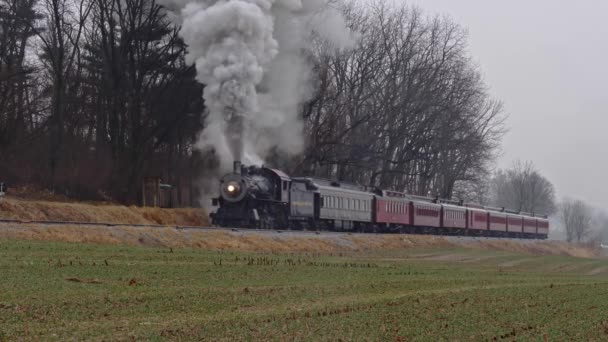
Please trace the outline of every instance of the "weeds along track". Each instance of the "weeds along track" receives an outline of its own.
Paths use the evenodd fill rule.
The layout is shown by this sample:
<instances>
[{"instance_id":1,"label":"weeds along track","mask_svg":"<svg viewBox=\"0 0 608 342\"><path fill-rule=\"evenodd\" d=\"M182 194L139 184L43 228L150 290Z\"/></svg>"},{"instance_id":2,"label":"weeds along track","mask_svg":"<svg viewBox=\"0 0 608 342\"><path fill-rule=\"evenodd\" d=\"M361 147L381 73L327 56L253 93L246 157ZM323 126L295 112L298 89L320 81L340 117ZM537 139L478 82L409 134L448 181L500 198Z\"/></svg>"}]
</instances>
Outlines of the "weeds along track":
<instances>
[{"instance_id":1,"label":"weeds along track","mask_svg":"<svg viewBox=\"0 0 608 342\"><path fill-rule=\"evenodd\" d=\"M31 240L157 247L186 248L256 252L277 252L281 253L300 252L327 253L405 250L426 248L447 249L447 255L431 256L437 258L451 258L449 250L455 248L517 252L536 255L560 255L587 258L596 258L601 256L601 250L589 246L558 241L523 240L517 239L424 235L355 233L272 230L235 229L195 226L140 224L94 223L89 222L0 219L0 239Z\"/></svg>"},{"instance_id":2,"label":"weeds along track","mask_svg":"<svg viewBox=\"0 0 608 342\"><path fill-rule=\"evenodd\" d=\"M22 221L65 223L75 222L80 223L97 223L143 225L168 225L191 226L209 226L208 215L202 208L174 208L174 209L127 206L112 203L84 202L58 202L38 200L24 200L12 198L5 198L0 201L0 218Z\"/></svg>"},{"instance_id":3,"label":"weeds along track","mask_svg":"<svg viewBox=\"0 0 608 342\"><path fill-rule=\"evenodd\" d=\"M210 227L191 226L173 225L143 224L124 223L102 222L89 222L67 221L30 220L10 219L0 219L0 223L9 224L22 224L20 225L30 224L52 226L80 226L103 227L112 227L116 226L131 227L162 228L189 229L209 230L220 229L222 228Z\"/></svg>"}]
</instances>

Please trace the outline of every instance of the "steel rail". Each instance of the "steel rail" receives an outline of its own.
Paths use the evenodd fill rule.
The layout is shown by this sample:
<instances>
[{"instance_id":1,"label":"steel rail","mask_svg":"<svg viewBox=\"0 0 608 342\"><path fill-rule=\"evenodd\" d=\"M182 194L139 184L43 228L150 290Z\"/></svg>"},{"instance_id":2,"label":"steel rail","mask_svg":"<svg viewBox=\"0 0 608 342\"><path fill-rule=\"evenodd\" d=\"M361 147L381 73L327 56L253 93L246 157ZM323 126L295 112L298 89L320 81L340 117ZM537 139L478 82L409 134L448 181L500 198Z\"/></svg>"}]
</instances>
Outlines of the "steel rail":
<instances>
[{"instance_id":1,"label":"steel rail","mask_svg":"<svg viewBox=\"0 0 608 342\"><path fill-rule=\"evenodd\" d=\"M4 219L0 218L0 223L24 225L28 224L52 226L80 226L103 227L127 227L183 230L215 231L250 232L262 232L277 233L300 234L331 235L367 235L371 234L380 235L412 235L408 233L397 233L362 232L301 230L273 229L231 228L227 227L188 226L176 225L140 224L101 222L60 221L33 220L11 219ZM503 237L483 236L451 235L423 234L418 235L429 235L450 238L461 238L473 240L481 239L484 240L498 240L503 241L507 240L522 241L540 241L545 239Z\"/></svg>"},{"instance_id":2,"label":"steel rail","mask_svg":"<svg viewBox=\"0 0 608 342\"><path fill-rule=\"evenodd\" d=\"M219 230L242 231L257 231L280 232L296 232L293 230L269 229L234 228L226 227L194 226L180 225L139 224L127 223L95 222L69 221L28 220L18 219L6 219L0 218L0 223L26 224L43 225L54 225L58 226L62 225L67 226L86 226L109 227L126 227L149 228L159 229L168 228L179 230ZM316 231L308 231L309 233Z\"/></svg>"}]
</instances>

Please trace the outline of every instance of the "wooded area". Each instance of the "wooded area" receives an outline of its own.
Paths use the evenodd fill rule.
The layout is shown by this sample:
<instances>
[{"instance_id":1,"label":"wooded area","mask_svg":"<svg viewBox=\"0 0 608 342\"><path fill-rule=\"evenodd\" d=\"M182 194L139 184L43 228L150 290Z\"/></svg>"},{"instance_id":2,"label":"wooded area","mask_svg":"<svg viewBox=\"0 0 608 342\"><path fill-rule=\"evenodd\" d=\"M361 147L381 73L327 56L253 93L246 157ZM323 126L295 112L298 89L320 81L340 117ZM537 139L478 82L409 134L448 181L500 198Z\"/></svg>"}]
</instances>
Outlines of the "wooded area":
<instances>
[{"instance_id":1,"label":"wooded area","mask_svg":"<svg viewBox=\"0 0 608 342\"><path fill-rule=\"evenodd\" d=\"M185 64L185 45L179 35L179 30L156 0L0 0L0 177L13 184L36 184L79 199L109 198L127 203L137 202L143 177L159 177L183 191L194 193L198 182L212 172L213 156L197 152L195 147L205 113L202 98L203 85L196 81L194 66ZM276 155L268 160L269 164L279 166L296 175L312 175L444 198L465 197L488 178L505 128L501 102L491 98L478 67L467 53L467 31L447 17L431 16L409 6L395 7L381 4L369 7L344 6L345 16L360 42L354 49L337 54L329 47L319 44L317 51L308 57L314 66L312 99L301 106L307 145L305 152L298 156Z\"/></svg>"},{"instance_id":2,"label":"wooded area","mask_svg":"<svg viewBox=\"0 0 608 342\"><path fill-rule=\"evenodd\" d=\"M194 80L194 67L184 64L185 46L178 35L179 29L170 23L157 2L146 0L1 0L0 5L0 64L2 71L0 82L0 174L12 183L34 183L77 198L99 198L105 196L125 202L135 202L145 175L162 177L174 184L189 182L197 176L195 161L192 157L192 145L201 126L203 109L202 86Z\"/></svg>"}]
</instances>

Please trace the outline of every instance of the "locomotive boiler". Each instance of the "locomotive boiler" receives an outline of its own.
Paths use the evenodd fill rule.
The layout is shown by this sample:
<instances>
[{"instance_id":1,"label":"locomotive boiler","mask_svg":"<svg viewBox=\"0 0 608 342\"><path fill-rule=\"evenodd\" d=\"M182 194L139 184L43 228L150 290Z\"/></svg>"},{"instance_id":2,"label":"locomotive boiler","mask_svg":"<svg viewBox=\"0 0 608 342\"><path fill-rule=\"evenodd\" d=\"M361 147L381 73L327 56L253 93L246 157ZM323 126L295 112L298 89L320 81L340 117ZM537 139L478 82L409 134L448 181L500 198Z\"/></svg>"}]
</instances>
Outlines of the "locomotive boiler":
<instances>
[{"instance_id":1,"label":"locomotive boiler","mask_svg":"<svg viewBox=\"0 0 608 342\"><path fill-rule=\"evenodd\" d=\"M233 171L221 178L219 188L219 197L213 200L215 206L219 206L217 212L211 214L212 223L218 226L241 227L252 227L264 229L284 227L288 225L289 203L289 178L281 171L263 167L251 166L245 167L239 161L235 161Z\"/></svg>"}]
</instances>

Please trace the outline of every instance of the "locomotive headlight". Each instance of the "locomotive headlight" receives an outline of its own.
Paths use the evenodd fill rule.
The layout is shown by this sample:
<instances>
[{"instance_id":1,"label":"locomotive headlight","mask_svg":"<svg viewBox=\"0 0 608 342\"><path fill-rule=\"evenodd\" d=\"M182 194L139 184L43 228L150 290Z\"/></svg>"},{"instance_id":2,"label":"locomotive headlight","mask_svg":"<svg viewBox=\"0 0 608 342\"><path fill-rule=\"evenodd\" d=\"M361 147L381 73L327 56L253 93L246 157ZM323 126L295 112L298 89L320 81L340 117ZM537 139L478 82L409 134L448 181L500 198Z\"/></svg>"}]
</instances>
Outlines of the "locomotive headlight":
<instances>
[{"instance_id":1,"label":"locomotive headlight","mask_svg":"<svg viewBox=\"0 0 608 342\"><path fill-rule=\"evenodd\" d=\"M240 192L241 187L240 186L237 182L233 181L229 181L225 186L225 194L230 197L238 197L241 191Z\"/></svg>"},{"instance_id":2,"label":"locomotive headlight","mask_svg":"<svg viewBox=\"0 0 608 342\"><path fill-rule=\"evenodd\" d=\"M220 195L223 199L233 203L241 201L246 196L247 192L247 184L245 180L240 175L230 174L224 177L221 182L220 189Z\"/></svg>"}]
</instances>

